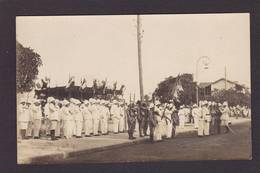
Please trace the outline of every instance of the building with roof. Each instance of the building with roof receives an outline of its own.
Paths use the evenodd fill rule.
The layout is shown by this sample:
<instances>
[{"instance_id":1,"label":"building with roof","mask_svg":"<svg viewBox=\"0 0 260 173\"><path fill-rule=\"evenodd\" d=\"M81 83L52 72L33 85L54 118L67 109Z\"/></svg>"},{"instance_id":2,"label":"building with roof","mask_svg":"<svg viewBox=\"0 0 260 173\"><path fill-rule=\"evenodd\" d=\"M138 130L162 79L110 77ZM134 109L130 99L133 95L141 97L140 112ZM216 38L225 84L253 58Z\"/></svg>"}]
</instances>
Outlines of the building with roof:
<instances>
[{"instance_id":1,"label":"building with roof","mask_svg":"<svg viewBox=\"0 0 260 173\"><path fill-rule=\"evenodd\" d=\"M200 99L207 99L207 97L211 96L213 91L216 90L226 90L233 89L243 93L249 92L249 88L244 85L242 85L235 81L226 80L225 78L220 78L220 79L214 82L207 82L199 83L198 88L199 86L199 95Z\"/></svg>"}]
</instances>

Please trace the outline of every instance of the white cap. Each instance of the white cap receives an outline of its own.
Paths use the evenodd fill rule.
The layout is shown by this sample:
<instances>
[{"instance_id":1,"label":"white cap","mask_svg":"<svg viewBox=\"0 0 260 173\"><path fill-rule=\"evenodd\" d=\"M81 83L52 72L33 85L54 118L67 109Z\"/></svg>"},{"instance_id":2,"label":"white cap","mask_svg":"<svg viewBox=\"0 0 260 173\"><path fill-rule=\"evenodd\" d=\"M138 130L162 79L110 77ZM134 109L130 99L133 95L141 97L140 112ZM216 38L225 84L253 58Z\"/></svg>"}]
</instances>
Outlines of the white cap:
<instances>
[{"instance_id":1,"label":"white cap","mask_svg":"<svg viewBox=\"0 0 260 173\"><path fill-rule=\"evenodd\" d=\"M89 104L89 101L88 100L84 100L83 104L84 103L85 104Z\"/></svg>"},{"instance_id":2,"label":"white cap","mask_svg":"<svg viewBox=\"0 0 260 173\"><path fill-rule=\"evenodd\" d=\"M194 104L193 107L198 107L197 104Z\"/></svg>"},{"instance_id":3,"label":"white cap","mask_svg":"<svg viewBox=\"0 0 260 173\"><path fill-rule=\"evenodd\" d=\"M54 101L56 100L52 97L48 97L47 99L47 103L48 101L49 103Z\"/></svg>"},{"instance_id":4,"label":"white cap","mask_svg":"<svg viewBox=\"0 0 260 173\"><path fill-rule=\"evenodd\" d=\"M226 101L224 102L223 103L224 106L228 106L228 104Z\"/></svg>"}]
</instances>

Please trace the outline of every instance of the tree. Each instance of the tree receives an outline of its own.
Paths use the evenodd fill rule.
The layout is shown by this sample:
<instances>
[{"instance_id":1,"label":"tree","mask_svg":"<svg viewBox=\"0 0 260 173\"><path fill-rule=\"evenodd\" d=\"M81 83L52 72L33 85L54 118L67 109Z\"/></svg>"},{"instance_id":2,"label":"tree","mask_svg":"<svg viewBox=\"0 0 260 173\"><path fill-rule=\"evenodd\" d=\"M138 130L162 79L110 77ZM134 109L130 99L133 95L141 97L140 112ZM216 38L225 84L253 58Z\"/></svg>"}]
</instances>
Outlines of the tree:
<instances>
[{"instance_id":1,"label":"tree","mask_svg":"<svg viewBox=\"0 0 260 173\"><path fill-rule=\"evenodd\" d=\"M33 49L24 47L18 42L16 42L16 78L17 92L22 92L31 91L34 85L34 81L39 72L38 69L42 64L42 62L39 54L35 53Z\"/></svg>"},{"instance_id":2,"label":"tree","mask_svg":"<svg viewBox=\"0 0 260 173\"><path fill-rule=\"evenodd\" d=\"M227 90L215 90L212 92L212 96L211 96L210 100L213 100L222 103L225 101L227 101L230 106L243 105L245 105L251 107L251 96L249 92L243 93L235 89L231 89Z\"/></svg>"},{"instance_id":3,"label":"tree","mask_svg":"<svg viewBox=\"0 0 260 173\"><path fill-rule=\"evenodd\" d=\"M162 81L158 84L158 86L154 92L154 95L159 98L161 102L166 102L172 99L179 105L184 104L188 105L196 101L196 84L193 80L193 75L191 74L186 74L188 73L175 77L171 76ZM178 94L178 100L176 97L173 92L176 88L176 83L178 79L177 79L178 77L180 81L180 85L181 85L183 90L179 91Z\"/></svg>"}]
</instances>

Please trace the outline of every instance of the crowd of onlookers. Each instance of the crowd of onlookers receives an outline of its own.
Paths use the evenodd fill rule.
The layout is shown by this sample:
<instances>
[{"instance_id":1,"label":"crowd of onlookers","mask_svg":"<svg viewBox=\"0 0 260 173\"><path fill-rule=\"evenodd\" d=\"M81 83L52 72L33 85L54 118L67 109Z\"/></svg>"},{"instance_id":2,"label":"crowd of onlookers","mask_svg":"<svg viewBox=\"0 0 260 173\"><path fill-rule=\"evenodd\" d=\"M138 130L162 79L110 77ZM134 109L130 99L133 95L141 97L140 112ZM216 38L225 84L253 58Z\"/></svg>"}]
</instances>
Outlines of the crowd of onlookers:
<instances>
[{"instance_id":1,"label":"crowd of onlookers","mask_svg":"<svg viewBox=\"0 0 260 173\"><path fill-rule=\"evenodd\" d=\"M28 139L32 138L37 139L45 137L55 140L62 138L70 138L74 137L78 138L85 137L104 135L111 133L119 133L128 132L130 139L135 139L134 132L138 131L139 137L150 136L151 141L160 141L164 138L169 139L175 136L177 126L184 128L187 123L194 125L198 132L198 136L204 136L221 133L221 129L224 129L227 133L230 129L230 117L251 117L251 109L246 106L229 106L227 102L219 103L212 101L200 101L198 105L194 103L192 106L182 105L177 108L172 100L164 104L157 100L148 102L139 102L127 104L124 101L96 99L92 98L82 101L74 98L59 100L49 96L45 102L38 99L20 99L17 112L18 120L19 138L24 139ZM138 129L136 125L138 123Z\"/></svg>"}]
</instances>

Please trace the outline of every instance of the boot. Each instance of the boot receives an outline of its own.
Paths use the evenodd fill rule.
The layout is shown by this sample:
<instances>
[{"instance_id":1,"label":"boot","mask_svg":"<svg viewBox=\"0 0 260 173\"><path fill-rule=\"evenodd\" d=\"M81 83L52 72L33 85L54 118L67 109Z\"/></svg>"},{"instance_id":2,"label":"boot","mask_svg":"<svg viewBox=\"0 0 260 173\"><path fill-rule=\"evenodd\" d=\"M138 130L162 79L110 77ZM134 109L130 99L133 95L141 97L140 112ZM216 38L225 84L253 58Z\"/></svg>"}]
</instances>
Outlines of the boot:
<instances>
[{"instance_id":1,"label":"boot","mask_svg":"<svg viewBox=\"0 0 260 173\"><path fill-rule=\"evenodd\" d=\"M55 130L50 130L51 140L56 140L55 135Z\"/></svg>"}]
</instances>

